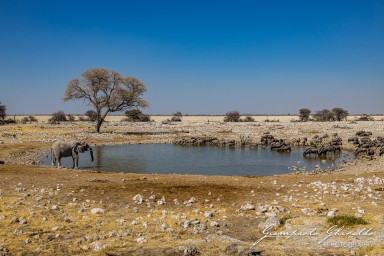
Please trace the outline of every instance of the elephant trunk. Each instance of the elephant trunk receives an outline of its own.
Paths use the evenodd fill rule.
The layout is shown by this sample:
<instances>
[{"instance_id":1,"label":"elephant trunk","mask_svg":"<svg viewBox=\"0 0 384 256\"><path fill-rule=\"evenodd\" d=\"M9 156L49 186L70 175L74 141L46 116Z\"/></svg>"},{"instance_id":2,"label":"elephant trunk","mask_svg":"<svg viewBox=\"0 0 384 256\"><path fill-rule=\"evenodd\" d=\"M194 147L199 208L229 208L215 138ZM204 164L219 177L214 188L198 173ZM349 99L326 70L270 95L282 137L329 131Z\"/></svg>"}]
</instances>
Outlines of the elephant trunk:
<instances>
[{"instance_id":1,"label":"elephant trunk","mask_svg":"<svg viewBox=\"0 0 384 256\"><path fill-rule=\"evenodd\" d=\"M90 154L92 163L94 159L93 155L93 151L91 147L90 149Z\"/></svg>"}]
</instances>

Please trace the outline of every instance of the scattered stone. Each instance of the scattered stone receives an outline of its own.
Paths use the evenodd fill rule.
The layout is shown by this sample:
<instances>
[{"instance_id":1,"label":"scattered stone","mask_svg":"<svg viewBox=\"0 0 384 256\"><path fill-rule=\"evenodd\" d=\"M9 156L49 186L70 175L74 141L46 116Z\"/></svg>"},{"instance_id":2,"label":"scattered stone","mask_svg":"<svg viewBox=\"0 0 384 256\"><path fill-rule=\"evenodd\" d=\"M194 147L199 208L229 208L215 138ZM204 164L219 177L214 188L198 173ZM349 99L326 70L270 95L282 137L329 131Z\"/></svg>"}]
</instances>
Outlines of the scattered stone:
<instances>
[{"instance_id":1,"label":"scattered stone","mask_svg":"<svg viewBox=\"0 0 384 256\"><path fill-rule=\"evenodd\" d=\"M183 251L183 256L194 256L199 254L199 252L196 247L192 246L180 246L179 249L181 251Z\"/></svg>"},{"instance_id":2,"label":"scattered stone","mask_svg":"<svg viewBox=\"0 0 384 256\"><path fill-rule=\"evenodd\" d=\"M2 256L4 256L8 255L9 251L9 249L8 249L2 244L0 244L0 255Z\"/></svg>"},{"instance_id":3,"label":"scattered stone","mask_svg":"<svg viewBox=\"0 0 384 256\"><path fill-rule=\"evenodd\" d=\"M192 219L191 224L195 225L200 224L200 220L196 219L194 220L193 221Z\"/></svg>"},{"instance_id":4,"label":"scattered stone","mask_svg":"<svg viewBox=\"0 0 384 256\"><path fill-rule=\"evenodd\" d=\"M56 205L54 205L50 208L53 210L59 210L59 207Z\"/></svg>"},{"instance_id":5,"label":"scattered stone","mask_svg":"<svg viewBox=\"0 0 384 256\"><path fill-rule=\"evenodd\" d=\"M48 234L46 238L47 241L51 241L55 239L55 238L52 234Z\"/></svg>"},{"instance_id":6,"label":"scattered stone","mask_svg":"<svg viewBox=\"0 0 384 256\"><path fill-rule=\"evenodd\" d=\"M226 247L224 252L226 256L227 255L233 255L237 253L238 252L238 248L237 244L233 244L231 245L230 245Z\"/></svg>"},{"instance_id":7,"label":"scattered stone","mask_svg":"<svg viewBox=\"0 0 384 256\"><path fill-rule=\"evenodd\" d=\"M208 229L206 225L204 224L199 224L195 226L194 226L193 230L193 234L200 234L202 232L207 230Z\"/></svg>"},{"instance_id":8,"label":"scattered stone","mask_svg":"<svg viewBox=\"0 0 384 256\"><path fill-rule=\"evenodd\" d=\"M148 241L144 238L142 237L141 237L139 238L137 238L136 241L138 243L144 243Z\"/></svg>"},{"instance_id":9,"label":"scattered stone","mask_svg":"<svg viewBox=\"0 0 384 256\"><path fill-rule=\"evenodd\" d=\"M93 208L92 210L91 208L91 213L94 214L102 214L106 211L104 209L100 208Z\"/></svg>"},{"instance_id":10,"label":"scattered stone","mask_svg":"<svg viewBox=\"0 0 384 256\"><path fill-rule=\"evenodd\" d=\"M331 210L327 213L327 217L335 217L337 210L336 208L335 208Z\"/></svg>"},{"instance_id":11,"label":"scattered stone","mask_svg":"<svg viewBox=\"0 0 384 256\"><path fill-rule=\"evenodd\" d=\"M174 233L175 231L175 230L171 228L167 228L166 232L167 231L169 233Z\"/></svg>"},{"instance_id":12,"label":"scattered stone","mask_svg":"<svg viewBox=\"0 0 384 256\"><path fill-rule=\"evenodd\" d=\"M240 209L244 211L246 211L255 210L255 206L249 203L244 204L246 205L242 205Z\"/></svg>"},{"instance_id":13,"label":"scattered stone","mask_svg":"<svg viewBox=\"0 0 384 256\"><path fill-rule=\"evenodd\" d=\"M204 217L208 218L212 218L214 215L214 213L209 211L205 211L207 212L204 212Z\"/></svg>"},{"instance_id":14,"label":"scattered stone","mask_svg":"<svg viewBox=\"0 0 384 256\"><path fill-rule=\"evenodd\" d=\"M12 217L11 221L10 222L11 224L20 222L20 221L18 217Z\"/></svg>"},{"instance_id":15,"label":"scattered stone","mask_svg":"<svg viewBox=\"0 0 384 256\"><path fill-rule=\"evenodd\" d=\"M160 230L165 231L168 227L168 225L164 223L161 225L160 226Z\"/></svg>"},{"instance_id":16,"label":"scattered stone","mask_svg":"<svg viewBox=\"0 0 384 256\"><path fill-rule=\"evenodd\" d=\"M260 222L258 226L258 227L260 230L261 231L265 230L266 228L273 227L277 227L280 223L280 218L279 218L275 216L276 217L270 217L264 222Z\"/></svg>"},{"instance_id":17,"label":"scattered stone","mask_svg":"<svg viewBox=\"0 0 384 256\"><path fill-rule=\"evenodd\" d=\"M85 245L81 246L81 249L85 251L88 251L89 250L89 246Z\"/></svg>"},{"instance_id":18,"label":"scattered stone","mask_svg":"<svg viewBox=\"0 0 384 256\"><path fill-rule=\"evenodd\" d=\"M238 256L247 256L262 255L260 254L264 251L263 250L259 250L252 248L247 248L243 249L243 250L239 252Z\"/></svg>"},{"instance_id":19,"label":"scattered stone","mask_svg":"<svg viewBox=\"0 0 384 256\"><path fill-rule=\"evenodd\" d=\"M142 196L139 194L138 194L134 196L133 199L137 204L141 204L145 201L143 196Z\"/></svg>"},{"instance_id":20,"label":"scattered stone","mask_svg":"<svg viewBox=\"0 0 384 256\"><path fill-rule=\"evenodd\" d=\"M18 222L23 225L29 224L28 223L28 221L26 219L22 219Z\"/></svg>"},{"instance_id":21,"label":"scattered stone","mask_svg":"<svg viewBox=\"0 0 384 256\"><path fill-rule=\"evenodd\" d=\"M118 236L121 237L127 237L131 232L131 230L130 229L126 229L125 228L121 229L118 233Z\"/></svg>"},{"instance_id":22,"label":"scattered stone","mask_svg":"<svg viewBox=\"0 0 384 256\"><path fill-rule=\"evenodd\" d=\"M259 212L264 213L268 211L269 205L265 205L262 204L258 205L257 206L256 211Z\"/></svg>"},{"instance_id":23,"label":"scattered stone","mask_svg":"<svg viewBox=\"0 0 384 256\"><path fill-rule=\"evenodd\" d=\"M210 222L210 226L213 227L220 227L219 223L215 221L211 221L213 222Z\"/></svg>"},{"instance_id":24,"label":"scattered stone","mask_svg":"<svg viewBox=\"0 0 384 256\"><path fill-rule=\"evenodd\" d=\"M101 244L103 243L98 242L94 241L96 242L93 242L89 244L90 246L93 250L94 251L99 251L103 249L105 247Z\"/></svg>"},{"instance_id":25,"label":"scattered stone","mask_svg":"<svg viewBox=\"0 0 384 256\"><path fill-rule=\"evenodd\" d=\"M191 223L189 220L186 220L183 224L183 228L185 229L189 228L189 227Z\"/></svg>"},{"instance_id":26,"label":"scattered stone","mask_svg":"<svg viewBox=\"0 0 384 256\"><path fill-rule=\"evenodd\" d=\"M266 212L265 215L267 217L274 217L278 215L274 212Z\"/></svg>"}]
</instances>

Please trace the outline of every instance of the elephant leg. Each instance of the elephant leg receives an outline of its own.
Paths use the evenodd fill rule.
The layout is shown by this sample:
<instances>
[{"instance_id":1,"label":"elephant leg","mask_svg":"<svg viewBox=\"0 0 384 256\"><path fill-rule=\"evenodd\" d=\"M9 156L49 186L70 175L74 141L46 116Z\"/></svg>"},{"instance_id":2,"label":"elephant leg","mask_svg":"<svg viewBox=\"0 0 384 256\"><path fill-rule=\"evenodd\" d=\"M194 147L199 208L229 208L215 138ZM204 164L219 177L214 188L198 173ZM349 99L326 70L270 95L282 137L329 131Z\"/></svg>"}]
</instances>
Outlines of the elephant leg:
<instances>
[{"instance_id":1,"label":"elephant leg","mask_svg":"<svg viewBox=\"0 0 384 256\"><path fill-rule=\"evenodd\" d=\"M57 163L57 168L61 168L61 157L59 157L56 159Z\"/></svg>"},{"instance_id":2,"label":"elephant leg","mask_svg":"<svg viewBox=\"0 0 384 256\"><path fill-rule=\"evenodd\" d=\"M76 157L73 157L73 169L78 169L78 156L74 156Z\"/></svg>"}]
</instances>

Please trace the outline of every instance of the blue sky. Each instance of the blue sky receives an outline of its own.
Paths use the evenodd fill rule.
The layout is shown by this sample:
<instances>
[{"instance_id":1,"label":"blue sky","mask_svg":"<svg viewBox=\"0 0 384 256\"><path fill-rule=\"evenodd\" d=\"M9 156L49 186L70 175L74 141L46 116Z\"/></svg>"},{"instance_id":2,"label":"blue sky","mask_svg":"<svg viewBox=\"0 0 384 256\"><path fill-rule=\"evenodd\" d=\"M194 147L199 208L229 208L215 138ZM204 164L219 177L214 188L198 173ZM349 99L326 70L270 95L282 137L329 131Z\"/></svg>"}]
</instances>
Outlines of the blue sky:
<instances>
[{"instance_id":1,"label":"blue sky","mask_svg":"<svg viewBox=\"0 0 384 256\"><path fill-rule=\"evenodd\" d=\"M126 76L135 76L148 86L144 97L151 104L144 112L154 114L170 114L180 110L183 114L224 114L233 109L242 113L267 114L296 114L300 108L307 107L314 111L324 108L342 107L353 113L384 113L384 1L323 0L303 1L212 1L148 1L88 1L0 0L0 101L7 106L8 114L49 114L61 109L68 113L84 113L90 107L80 102L60 102L67 83L87 69L101 67L115 70Z\"/></svg>"}]
</instances>

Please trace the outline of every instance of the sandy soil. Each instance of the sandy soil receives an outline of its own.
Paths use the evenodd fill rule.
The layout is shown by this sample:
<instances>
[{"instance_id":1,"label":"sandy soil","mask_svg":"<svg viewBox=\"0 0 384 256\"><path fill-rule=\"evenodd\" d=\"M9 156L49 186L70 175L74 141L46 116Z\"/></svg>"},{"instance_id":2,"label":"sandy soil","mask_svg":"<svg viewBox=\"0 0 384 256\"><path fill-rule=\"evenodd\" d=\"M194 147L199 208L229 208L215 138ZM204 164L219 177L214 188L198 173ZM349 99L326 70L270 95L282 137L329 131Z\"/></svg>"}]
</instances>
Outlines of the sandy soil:
<instances>
[{"instance_id":1,"label":"sandy soil","mask_svg":"<svg viewBox=\"0 0 384 256\"><path fill-rule=\"evenodd\" d=\"M200 116L194 120L184 120L180 123L166 124L159 122L133 124L110 121L102 127L103 134L93 133L93 124L80 122L56 125L40 124L21 124L0 126L0 159L6 162L0 166L0 255L181 255L214 255L247 255L243 250L254 248L264 251L262 255L384 255L383 229L384 157L364 158L349 163L330 174L310 175L286 175L259 177L130 174L112 173L58 169L36 165L38 156L48 149L54 140L61 139L70 140L75 139L84 140L94 145L121 143L171 143L176 137L209 136L239 140L241 135L250 136L256 143L266 131L280 138L291 139L337 132L344 141L343 148L353 149L345 140L359 130L371 131L374 137L384 135L384 121L364 122L300 123L279 120L279 122L223 123L219 120L202 120ZM343 235L332 236L322 243L332 225L327 222L328 216L354 215L361 216L369 224L346 227ZM277 235L297 233L288 239L284 237L266 237L254 246L257 240L264 237L265 225L274 224L272 231ZM365 228L371 232L359 232ZM314 228L316 235L309 234Z\"/></svg>"}]
</instances>

